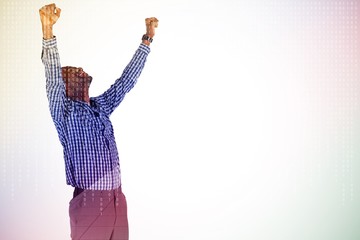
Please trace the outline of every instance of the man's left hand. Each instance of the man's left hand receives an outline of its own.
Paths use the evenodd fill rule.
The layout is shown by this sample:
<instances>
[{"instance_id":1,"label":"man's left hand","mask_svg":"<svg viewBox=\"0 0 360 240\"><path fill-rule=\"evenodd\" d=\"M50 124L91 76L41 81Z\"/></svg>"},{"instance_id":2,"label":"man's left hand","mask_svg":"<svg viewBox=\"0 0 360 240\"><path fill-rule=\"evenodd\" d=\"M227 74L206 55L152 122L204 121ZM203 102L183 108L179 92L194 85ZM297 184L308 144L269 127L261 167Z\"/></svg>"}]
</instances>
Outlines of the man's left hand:
<instances>
[{"instance_id":1,"label":"man's left hand","mask_svg":"<svg viewBox=\"0 0 360 240\"><path fill-rule=\"evenodd\" d=\"M152 18L147 18L145 19L146 27L146 35L150 37L151 38L153 38L155 34L155 28L159 27L158 26L158 19L154 17L150 17Z\"/></svg>"}]
</instances>

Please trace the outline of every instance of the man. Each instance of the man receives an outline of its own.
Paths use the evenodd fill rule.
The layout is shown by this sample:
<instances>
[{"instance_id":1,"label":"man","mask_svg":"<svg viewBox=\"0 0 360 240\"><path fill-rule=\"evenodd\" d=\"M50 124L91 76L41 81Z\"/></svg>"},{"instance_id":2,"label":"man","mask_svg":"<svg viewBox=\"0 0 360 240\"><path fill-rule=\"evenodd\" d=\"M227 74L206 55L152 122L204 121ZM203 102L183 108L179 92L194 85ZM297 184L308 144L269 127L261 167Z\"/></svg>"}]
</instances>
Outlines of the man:
<instances>
[{"instance_id":1,"label":"man","mask_svg":"<svg viewBox=\"0 0 360 240\"><path fill-rule=\"evenodd\" d=\"M157 18L146 18L146 34L143 35L142 42L120 78L106 91L98 97L90 98L88 92L92 77L81 68L67 66L61 68L56 38L53 34L53 26L60 16L61 10L54 3L43 7L39 10L43 35L42 61L45 67L47 97L48 97L51 115L64 151L64 155L67 184L75 187L73 198L69 204L69 209L71 232L71 239L94 239L111 240L128 239L128 225L126 200L121 188L119 159L112 125L109 118L111 114L124 98L125 94L133 88L143 68L150 50L149 46L153 39L158 22Z\"/></svg>"}]
</instances>

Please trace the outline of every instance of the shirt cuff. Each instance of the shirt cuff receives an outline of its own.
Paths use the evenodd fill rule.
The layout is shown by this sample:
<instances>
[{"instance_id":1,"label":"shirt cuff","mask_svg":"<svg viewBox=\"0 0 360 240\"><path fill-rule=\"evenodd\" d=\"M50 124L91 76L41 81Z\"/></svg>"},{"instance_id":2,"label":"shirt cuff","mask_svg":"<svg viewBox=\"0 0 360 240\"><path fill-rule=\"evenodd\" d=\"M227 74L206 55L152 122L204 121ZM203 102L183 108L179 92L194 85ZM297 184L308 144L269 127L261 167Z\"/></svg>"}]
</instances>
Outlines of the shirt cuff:
<instances>
[{"instance_id":1,"label":"shirt cuff","mask_svg":"<svg viewBox=\"0 0 360 240\"><path fill-rule=\"evenodd\" d=\"M57 43L55 35L53 38L49 39L44 39L44 38L42 39L43 47L46 48L56 47Z\"/></svg>"},{"instance_id":2,"label":"shirt cuff","mask_svg":"<svg viewBox=\"0 0 360 240\"><path fill-rule=\"evenodd\" d=\"M141 43L139 47L139 51L140 50L146 53L147 54L151 53L150 52L150 47L143 43Z\"/></svg>"}]
</instances>

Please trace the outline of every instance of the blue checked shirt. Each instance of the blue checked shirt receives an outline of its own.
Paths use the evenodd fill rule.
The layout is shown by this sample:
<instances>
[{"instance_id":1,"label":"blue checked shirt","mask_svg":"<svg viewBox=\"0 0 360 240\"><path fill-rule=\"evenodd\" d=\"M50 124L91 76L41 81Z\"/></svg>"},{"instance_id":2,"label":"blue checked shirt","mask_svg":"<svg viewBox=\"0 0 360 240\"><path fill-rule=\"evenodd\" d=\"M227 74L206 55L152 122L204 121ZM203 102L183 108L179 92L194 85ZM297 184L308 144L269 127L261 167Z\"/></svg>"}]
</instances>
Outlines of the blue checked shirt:
<instances>
[{"instance_id":1,"label":"blue checked shirt","mask_svg":"<svg viewBox=\"0 0 360 240\"><path fill-rule=\"evenodd\" d=\"M130 91L134 86L143 68L150 50L148 46L141 44L130 62L125 69L123 73L108 90L99 96L90 98L90 105L84 102L74 101L66 97L65 88L61 73L61 68L59 54L57 48L56 38L43 40L42 61L45 67L46 85L47 96L49 101L50 112L63 148L65 164L67 185L84 189L101 190L109 190L117 188L121 185L119 158L114 135L113 127L109 118L114 109L120 104L126 93Z\"/></svg>"}]
</instances>

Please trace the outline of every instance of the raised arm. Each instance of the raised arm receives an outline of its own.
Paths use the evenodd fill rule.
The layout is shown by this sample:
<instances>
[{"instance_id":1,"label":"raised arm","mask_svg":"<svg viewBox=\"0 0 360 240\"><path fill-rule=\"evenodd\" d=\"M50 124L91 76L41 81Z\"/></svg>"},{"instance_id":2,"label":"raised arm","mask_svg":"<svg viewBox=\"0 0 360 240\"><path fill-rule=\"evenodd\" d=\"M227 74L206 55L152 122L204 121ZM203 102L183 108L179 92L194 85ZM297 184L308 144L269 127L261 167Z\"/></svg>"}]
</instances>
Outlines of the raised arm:
<instances>
[{"instance_id":1,"label":"raised arm","mask_svg":"<svg viewBox=\"0 0 360 240\"><path fill-rule=\"evenodd\" d=\"M58 50L57 49L56 39L53 33L53 26L56 22L60 16L61 9L57 8L55 4L51 4L43 7L39 10L40 17L42 25L43 38L42 55L41 54L42 61L45 67L46 85L47 96L49 101L49 104L51 115L57 127L63 118L65 94L65 88L64 83L62 79L61 72L61 68Z\"/></svg>"},{"instance_id":2,"label":"raised arm","mask_svg":"<svg viewBox=\"0 0 360 240\"><path fill-rule=\"evenodd\" d=\"M130 62L124 70L120 78L116 80L114 84L106 91L98 97L94 98L102 107L109 116L121 102L127 93L133 88L137 81L144 67L147 57L150 52L150 45L155 34L155 29L158 25L158 21L155 17L145 19L146 28L146 32L142 39L142 43L137 50L134 55Z\"/></svg>"}]
</instances>

